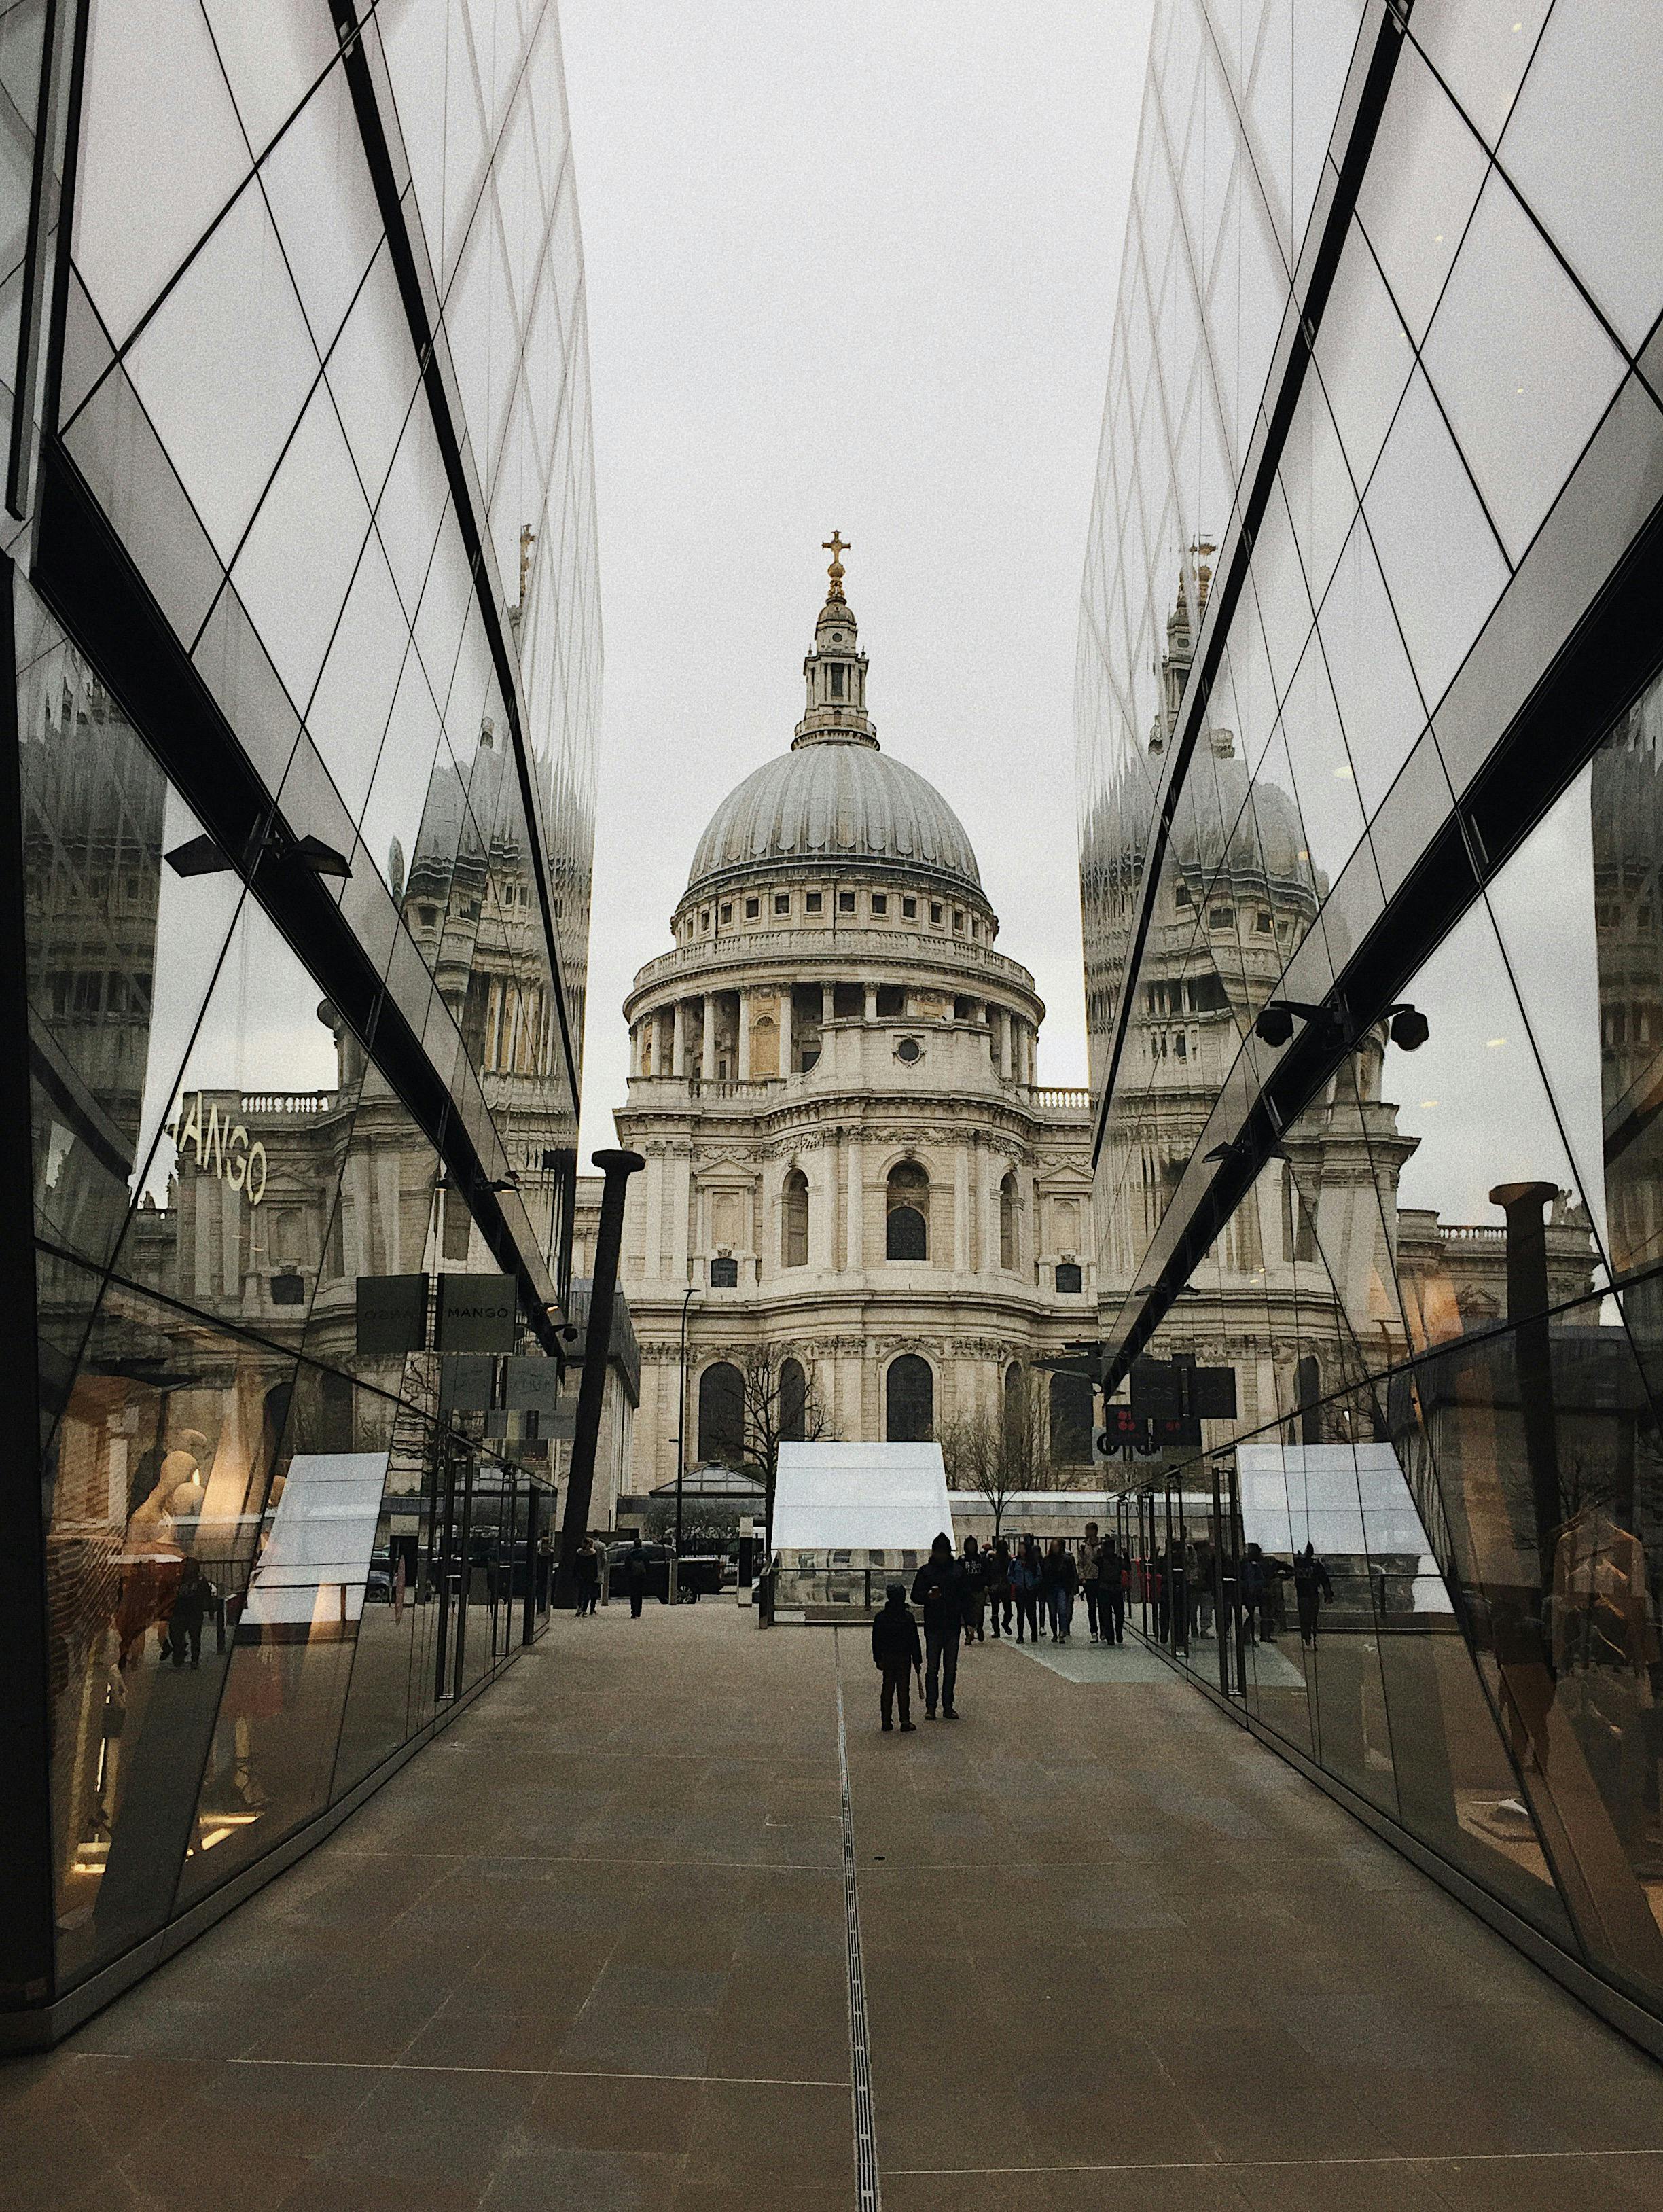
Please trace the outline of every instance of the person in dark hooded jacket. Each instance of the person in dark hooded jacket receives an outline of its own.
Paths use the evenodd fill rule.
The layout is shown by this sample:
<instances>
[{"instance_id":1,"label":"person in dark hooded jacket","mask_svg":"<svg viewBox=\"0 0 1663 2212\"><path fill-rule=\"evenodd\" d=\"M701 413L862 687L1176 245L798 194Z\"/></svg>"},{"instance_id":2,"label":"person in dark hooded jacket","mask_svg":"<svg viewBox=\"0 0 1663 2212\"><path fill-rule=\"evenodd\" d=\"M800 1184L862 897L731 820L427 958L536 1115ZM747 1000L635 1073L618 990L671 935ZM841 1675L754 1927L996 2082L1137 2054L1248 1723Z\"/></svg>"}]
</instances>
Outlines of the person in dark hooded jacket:
<instances>
[{"instance_id":1,"label":"person in dark hooded jacket","mask_svg":"<svg viewBox=\"0 0 1663 2212\"><path fill-rule=\"evenodd\" d=\"M874 1617L871 1636L872 1655L882 1677L881 1705L882 1730L891 1732L893 1705L898 1699L901 1732L913 1732L914 1726L910 1718L910 1690L913 1674L921 1672L922 1656L916 1620L907 1607L904 1586L898 1582L888 1584L886 1606Z\"/></svg>"},{"instance_id":2,"label":"person in dark hooded jacket","mask_svg":"<svg viewBox=\"0 0 1663 2212\"><path fill-rule=\"evenodd\" d=\"M935 1537L929 1558L919 1570L911 1593L913 1602L922 1607L926 1656L925 1700L926 1718L935 1718L938 1690L943 1718L957 1718L954 1700L959 1643L964 1613L964 1577L962 1565L954 1555L950 1538L943 1531Z\"/></svg>"}]
</instances>

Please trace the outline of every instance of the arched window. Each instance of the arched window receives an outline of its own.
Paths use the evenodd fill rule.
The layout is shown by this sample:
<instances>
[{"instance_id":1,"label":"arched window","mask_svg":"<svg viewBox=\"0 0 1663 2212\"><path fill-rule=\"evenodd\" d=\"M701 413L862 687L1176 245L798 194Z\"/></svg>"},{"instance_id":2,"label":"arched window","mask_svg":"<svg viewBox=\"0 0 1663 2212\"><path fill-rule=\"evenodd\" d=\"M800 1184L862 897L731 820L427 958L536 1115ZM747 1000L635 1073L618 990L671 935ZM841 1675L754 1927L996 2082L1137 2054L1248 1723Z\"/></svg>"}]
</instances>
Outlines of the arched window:
<instances>
[{"instance_id":1,"label":"arched window","mask_svg":"<svg viewBox=\"0 0 1663 2212\"><path fill-rule=\"evenodd\" d=\"M1297 1360L1295 1375L1295 1391L1300 1442L1303 1444L1316 1444L1321 1443L1321 1411L1322 1378L1320 1361L1314 1354L1305 1354Z\"/></svg>"},{"instance_id":2,"label":"arched window","mask_svg":"<svg viewBox=\"0 0 1663 2212\"><path fill-rule=\"evenodd\" d=\"M809 1255L809 1188L805 1173L794 1168L786 1176L782 1192L781 1265L786 1267L806 1267Z\"/></svg>"},{"instance_id":3,"label":"arched window","mask_svg":"<svg viewBox=\"0 0 1663 2212\"><path fill-rule=\"evenodd\" d=\"M805 1370L795 1358L787 1358L781 1364L779 1376L778 1435L782 1443L805 1440L807 1384Z\"/></svg>"},{"instance_id":4,"label":"arched window","mask_svg":"<svg viewBox=\"0 0 1663 2212\"><path fill-rule=\"evenodd\" d=\"M887 1188L886 1256L889 1260L924 1261L928 1259L928 1175L917 1162L902 1161L889 1172Z\"/></svg>"},{"instance_id":5,"label":"arched window","mask_svg":"<svg viewBox=\"0 0 1663 2212\"><path fill-rule=\"evenodd\" d=\"M698 1395L698 1460L703 1463L737 1468L743 1455L743 1382L739 1370L730 1362L719 1362L706 1369L700 1376Z\"/></svg>"},{"instance_id":6,"label":"arched window","mask_svg":"<svg viewBox=\"0 0 1663 2212\"><path fill-rule=\"evenodd\" d=\"M931 1441L933 1432L933 1376L927 1361L915 1354L902 1354L891 1364L886 1376L886 1440L902 1443Z\"/></svg>"},{"instance_id":7,"label":"arched window","mask_svg":"<svg viewBox=\"0 0 1663 2212\"><path fill-rule=\"evenodd\" d=\"M1093 1386L1084 1376L1059 1373L1051 1375L1049 1388L1049 1409L1052 1459L1058 1466L1072 1467L1089 1464L1091 1458L1093 1407Z\"/></svg>"},{"instance_id":8,"label":"arched window","mask_svg":"<svg viewBox=\"0 0 1663 2212\"><path fill-rule=\"evenodd\" d=\"M1017 1186L1015 1173L1007 1173L1001 1182L999 1196L999 1226L1000 1266L1004 1271L1014 1272L1017 1267Z\"/></svg>"}]
</instances>

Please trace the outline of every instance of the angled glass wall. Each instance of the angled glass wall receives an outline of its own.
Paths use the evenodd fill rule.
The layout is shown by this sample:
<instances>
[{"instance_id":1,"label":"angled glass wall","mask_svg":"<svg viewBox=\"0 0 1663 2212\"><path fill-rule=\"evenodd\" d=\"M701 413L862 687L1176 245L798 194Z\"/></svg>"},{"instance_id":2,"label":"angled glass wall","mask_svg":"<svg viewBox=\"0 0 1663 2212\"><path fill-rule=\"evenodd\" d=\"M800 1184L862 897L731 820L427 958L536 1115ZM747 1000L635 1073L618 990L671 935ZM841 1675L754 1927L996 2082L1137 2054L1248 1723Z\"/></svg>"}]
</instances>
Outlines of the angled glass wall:
<instances>
[{"instance_id":1,"label":"angled glass wall","mask_svg":"<svg viewBox=\"0 0 1663 2212\"><path fill-rule=\"evenodd\" d=\"M1654 135L1640 88L1663 65L1663 21L1648 8L1422 0L1403 6L1166 0L1156 14L1085 575L1077 691L1082 862L1106 1383L1135 1404L1189 1363L1229 1379L1164 1430L1132 1425L1122 1520L1147 1632L1213 1690L1587 1970L1628 2027L1663 2019L1663 1492L1655 1070L1663 1042L1659 761L1663 725L1663 253Z\"/></svg>"},{"instance_id":2,"label":"angled glass wall","mask_svg":"<svg viewBox=\"0 0 1663 2212\"><path fill-rule=\"evenodd\" d=\"M555 6L513 3L253 10L222 0L22 0L0 24L8 161L0 179L0 369L9 434L3 590L14 714L0 763L6 1034L3 1379L20 1437L39 1431L0 1496L8 1646L0 1741L7 1795L0 2040L58 2034L425 1732L535 1634L547 1613L552 1510L548 1444L489 1376L461 1384L424 1306L401 1340L365 1317L410 1279L480 1272L507 1280L504 1353L559 1358L569 1267L600 659L582 267Z\"/></svg>"}]
</instances>

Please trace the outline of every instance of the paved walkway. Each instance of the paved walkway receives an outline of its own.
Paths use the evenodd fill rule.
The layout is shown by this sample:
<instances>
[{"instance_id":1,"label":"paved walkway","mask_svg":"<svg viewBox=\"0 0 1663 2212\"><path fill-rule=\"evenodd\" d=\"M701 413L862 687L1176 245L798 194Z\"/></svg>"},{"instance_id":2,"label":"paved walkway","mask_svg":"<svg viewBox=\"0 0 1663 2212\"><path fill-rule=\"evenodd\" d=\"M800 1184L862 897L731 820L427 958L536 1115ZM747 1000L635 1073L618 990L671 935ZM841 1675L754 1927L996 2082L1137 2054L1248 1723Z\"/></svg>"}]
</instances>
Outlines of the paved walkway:
<instances>
[{"instance_id":1,"label":"paved walkway","mask_svg":"<svg viewBox=\"0 0 1663 2212\"><path fill-rule=\"evenodd\" d=\"M881 1737L871 1666L857 1632L752 1627L750 1615L709 1604L559 1623L542 1645L324 1846L50 2057L0 2064L0 2203L52 2212L523 2212L857 2208L837 1691L840 1664L882 2203L892 2212L1550 2212L1591 2197L1617 2212L1663 2205L1663 2075L1312 1788L1177 1681L1079 1681L991 1643L961 1666L962 1723Z\"/></svg>"}]
</instances>

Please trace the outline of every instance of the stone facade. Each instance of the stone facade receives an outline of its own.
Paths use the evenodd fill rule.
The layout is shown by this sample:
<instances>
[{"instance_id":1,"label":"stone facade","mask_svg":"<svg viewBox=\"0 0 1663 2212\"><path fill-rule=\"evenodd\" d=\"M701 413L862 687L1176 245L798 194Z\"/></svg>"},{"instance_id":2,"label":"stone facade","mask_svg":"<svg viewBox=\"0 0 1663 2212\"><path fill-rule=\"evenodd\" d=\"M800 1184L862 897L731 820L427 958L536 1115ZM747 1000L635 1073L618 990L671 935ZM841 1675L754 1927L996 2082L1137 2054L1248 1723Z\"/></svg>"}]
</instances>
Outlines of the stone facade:
<instances>
[{"instance_id":1,"label":"stone facade","mask_svg":"<svg viewBox=\"0 0 1663 2212\"><path fill-rule=\"evenodd\" d=\"M865 708L866 665L836 561L805 672L807 706L789 753L759 769L717 811L672 921L674 949L640 969L627 1001L633 1070L617 1133L648 1163L631 1185L621 1265L643 1357L629 1489L642 1495L676 1474L684 1300L686 1465L719 1458L707 1374L765 1347L811 1371L828 1436L883 1439L895 1425L891 1370L909 1355L926 1363L932 1424L998 1405L1010 1369L1096 1331L1086 1092L1039 1085L1036 1041L1044 1011L1029 971L994 948L998 927L963 830L938 793L880 750ZM580 1181L574 1265L589 1270L599 1182Z\"/></svg>"}]
</instances>

